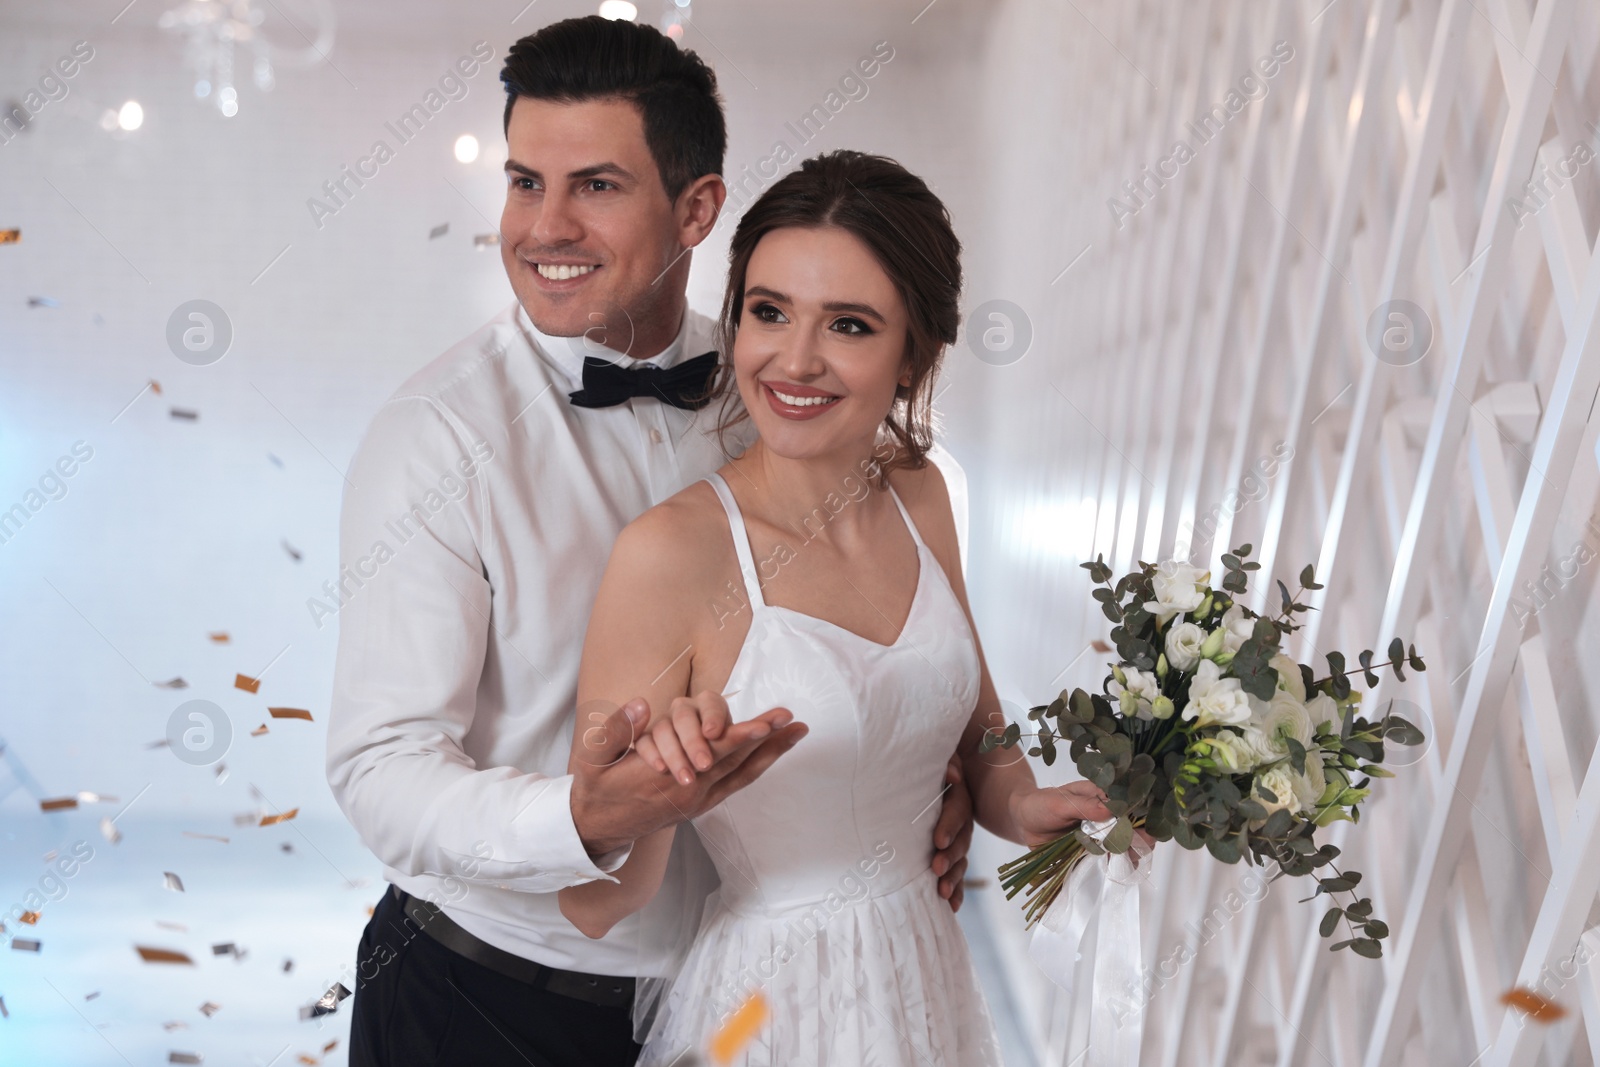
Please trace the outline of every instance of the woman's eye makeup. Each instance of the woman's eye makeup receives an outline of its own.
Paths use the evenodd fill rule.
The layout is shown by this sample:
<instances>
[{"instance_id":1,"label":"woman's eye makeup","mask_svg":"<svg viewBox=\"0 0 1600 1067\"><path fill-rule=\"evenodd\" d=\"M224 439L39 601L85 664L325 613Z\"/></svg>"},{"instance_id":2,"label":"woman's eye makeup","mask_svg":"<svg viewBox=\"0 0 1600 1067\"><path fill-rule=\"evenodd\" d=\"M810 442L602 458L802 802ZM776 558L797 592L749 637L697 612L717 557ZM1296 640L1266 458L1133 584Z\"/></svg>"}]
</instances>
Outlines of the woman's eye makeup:
<instances>
[{"instance_id":1,"label":"woman's eye makeup","mask_svg":"<svg viewBox=\"0 0 1600 1067\"><path fill-rule=\"evenodd\" d=\"M844 317L835 321L833 328L838 331L853 335L867 335L875 332L863 320L852 317Z\"/></svg>"},{"instance_id":2,"label":"woman's eye makeup","mask_svg":"<svg viewBox=\"0 0 1600 1067\"><path fill-rule=\"evenodd\" d=\"M772 323L787 322L781 310L769 302L759 301L752 306L751 313L764 322Z\"/></svg>"}]
</instances>

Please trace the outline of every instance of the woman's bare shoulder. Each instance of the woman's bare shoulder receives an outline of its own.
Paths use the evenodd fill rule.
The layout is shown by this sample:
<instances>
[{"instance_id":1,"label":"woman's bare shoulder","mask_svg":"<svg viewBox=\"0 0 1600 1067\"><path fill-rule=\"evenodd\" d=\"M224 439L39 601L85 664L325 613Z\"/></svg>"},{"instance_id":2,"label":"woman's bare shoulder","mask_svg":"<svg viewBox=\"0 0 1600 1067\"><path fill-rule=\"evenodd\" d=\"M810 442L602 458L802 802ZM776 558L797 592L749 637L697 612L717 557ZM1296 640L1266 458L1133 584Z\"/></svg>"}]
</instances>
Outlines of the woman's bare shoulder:
<instances>
[{"instance_id":1,"label":"woman's bare shoulder","mask_svg":"<svg viewBox=\"0 0 1600 1067\"><path fill-rule=\"evenodd\" d=\"M897 468L889 473L890 484L905 505L923 539L949 574L953 568L959 575L959 543L948 486L939 465L930 459L920 468Z\"/></svg>"},{"instance_id":2,"label":"woman's bare shoulder","mask_svg":"<svg viewBox=\"0 0 1600 1067\"><path fill-rule=\"evenodd\" d=\"M706 481L693 483L645 511L621 530L612 554L613 564L631 570L642 567L665 576L670 586L693 585L714 574L726 555L727 520L715 492Z\"/></svg>"}]
</instances>

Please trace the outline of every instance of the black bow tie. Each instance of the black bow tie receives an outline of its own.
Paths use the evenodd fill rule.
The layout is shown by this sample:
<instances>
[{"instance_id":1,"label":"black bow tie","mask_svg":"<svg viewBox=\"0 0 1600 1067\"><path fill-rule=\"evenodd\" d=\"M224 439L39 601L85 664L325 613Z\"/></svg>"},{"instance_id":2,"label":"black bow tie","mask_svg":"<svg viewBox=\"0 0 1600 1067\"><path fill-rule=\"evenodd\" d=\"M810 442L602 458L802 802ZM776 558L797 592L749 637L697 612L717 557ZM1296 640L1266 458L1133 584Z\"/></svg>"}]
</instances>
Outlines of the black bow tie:
<instances>
[{"instance_id":1,"label":"black bow tie","mask_svg":"<svg viewBox=\"0 0 1600 1067\"><path fill-rule=\"evenodd\" d=\"M593 356L585 357L582 370L582 388L568 395L574 406L593 408L617 405L634 396L652 397L679 408L695 410L710 402L705 389L717 366L718 353L711 351L664 369L648 364L629 369Z\"/></svg>"}]
</instances>

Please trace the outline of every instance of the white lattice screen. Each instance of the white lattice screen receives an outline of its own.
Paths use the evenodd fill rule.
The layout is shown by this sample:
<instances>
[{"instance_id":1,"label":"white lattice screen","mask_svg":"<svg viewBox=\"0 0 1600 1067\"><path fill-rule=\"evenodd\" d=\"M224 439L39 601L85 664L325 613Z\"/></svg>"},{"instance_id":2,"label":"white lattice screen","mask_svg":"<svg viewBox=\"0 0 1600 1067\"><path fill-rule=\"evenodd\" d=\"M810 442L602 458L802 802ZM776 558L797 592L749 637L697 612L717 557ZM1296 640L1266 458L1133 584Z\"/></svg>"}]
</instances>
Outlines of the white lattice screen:
<instances>
[{"instance_id":1,"label":"white lattice screen","mask_svg":"<svg viewBox=\"0 0 1600 1067\"><path fill-rule=\"evenodd\" d=\"M1022 107L1057 149L991 143L997 188L1011 187L1026 161L1059 168L1047 192L1094 208L1083 226L1030 202L1053 229L1055 282L1032 284L1035 330L1057 347L1033 381L1050 413L1004 424L1009 435L1050 441L1062 458L1030 461L1065 516L1093 515L1071 562L1101 552L1117 572L1185 550L1221 576L1220 553L1250 541L1266 573L1289 580L1309 561L1326 587L1291 651L1320 665L1319 650L1383 649L1395 635L1417 644L1430 668L1378 693L1411 703L1432 742L1356 826L1336 835L1393 932L1380 962L1327 952L1307 881L1241 893L1246 871L1173 848L1153 890L1160 913L1145 932L1145 963L1154 979L1142 1062L1165 1065L1600 1064L1600 773L1593 773L1600 708L1600 621L1594 608L1600 557L1595 401L1600 381L1600 129L1600 7L1591 0L1323 0L1275 2L1008 4L988 45L989 68L1061 69L1061 97L1018 106L1023 76L999 74L986 108ZM1058 1003L1041 1039L1052 1064L1082 1062L1084 1013ZM1005 205L994 208L996 256L1037 260L1037 240ZM1499 1000L1514 985L1537 990L1567 1008L1565 1020L1534 1024ZM1086 610L1078 627L1051 638L1078 650L1109 625ZM1066 603L1088 603L1085 572L1056 570ZM1089 655L1049 687L1097 682ZM1021 520L996 499L1000 537ZM1271 587L1257 576L1255 608Z\"/></svg>"}]
</instances>

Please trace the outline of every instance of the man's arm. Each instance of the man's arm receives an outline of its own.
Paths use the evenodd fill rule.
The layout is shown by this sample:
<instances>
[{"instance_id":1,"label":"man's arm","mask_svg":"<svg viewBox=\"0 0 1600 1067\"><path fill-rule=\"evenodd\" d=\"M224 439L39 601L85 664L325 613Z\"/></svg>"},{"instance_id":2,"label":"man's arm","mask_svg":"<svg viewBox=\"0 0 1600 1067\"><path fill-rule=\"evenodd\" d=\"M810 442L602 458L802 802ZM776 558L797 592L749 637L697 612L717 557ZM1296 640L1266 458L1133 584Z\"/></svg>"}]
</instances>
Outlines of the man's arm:
<instances>
[{"instance_id":1,"label":"man's arm","mask_svg":"<svg viewBox=\"0 0 1600 1067\"><path fill-rule=\"evenodd\" d=\"M506 767L477 767L461 745L475 718L477 694L488 642L492 594L475 541L486 506L483 478L466 478L467 492L429 517L426 500L451 474L459 479L504 442L470 440L431 399L405 396L390 401L375 415L348 473L341 520L339 638L328 738L327 776L335 798L366 845L387 865L409 875L438 874L530 892L547 892L601 877L627 856L606 856L598 866L579 840L570 809L571 776L553 777Z\"/></svg>"}]
</instances>

